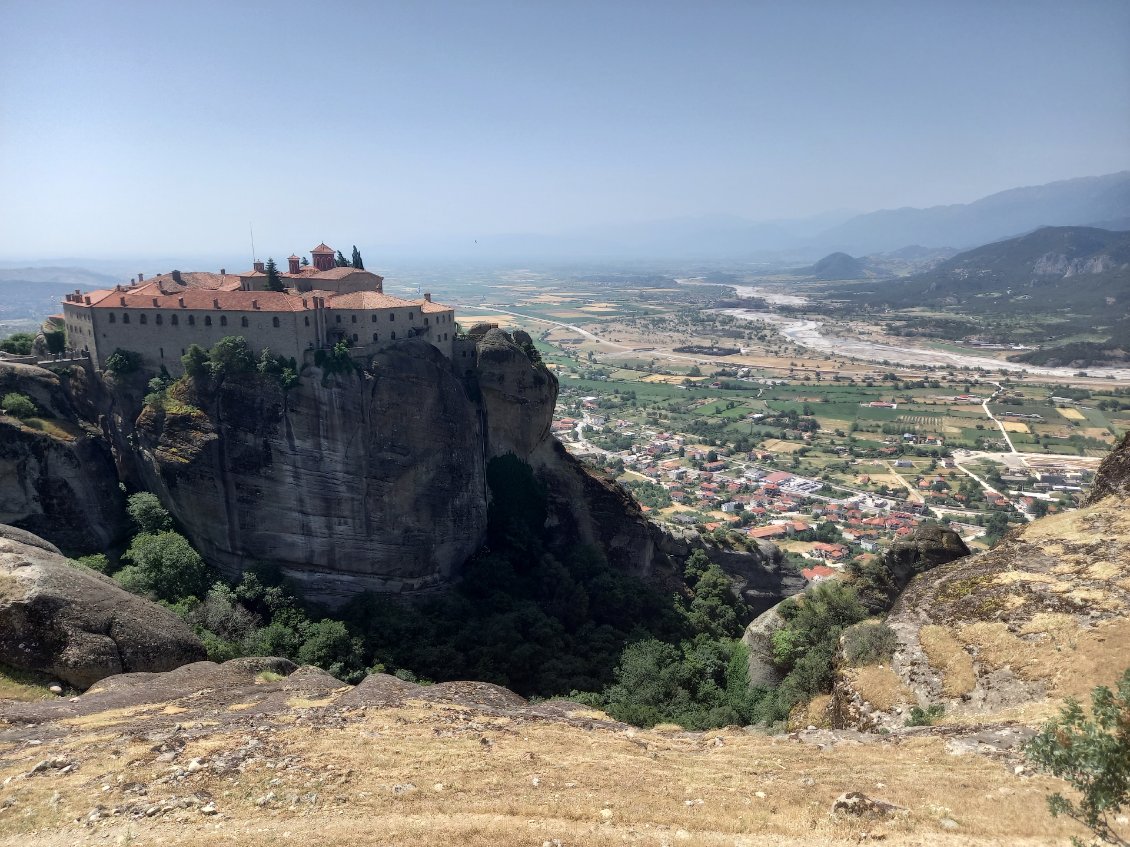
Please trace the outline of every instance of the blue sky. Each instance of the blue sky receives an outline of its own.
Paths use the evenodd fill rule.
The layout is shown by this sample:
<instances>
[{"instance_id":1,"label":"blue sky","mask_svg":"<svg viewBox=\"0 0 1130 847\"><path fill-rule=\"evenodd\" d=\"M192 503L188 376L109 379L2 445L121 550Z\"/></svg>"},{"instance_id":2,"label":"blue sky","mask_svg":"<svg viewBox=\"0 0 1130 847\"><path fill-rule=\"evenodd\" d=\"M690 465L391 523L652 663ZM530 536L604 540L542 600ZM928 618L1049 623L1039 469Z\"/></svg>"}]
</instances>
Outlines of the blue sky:
<instances>
[{"instance_id":1,"label":"blue sky","mask_svg":"<svg viewBox=\"0 0 1130 847\"><path fill-rule=\"evenodd\" d=\"M557 232L599 224L727 213L760 221L850 208L856 210L966 202L997 190L1130 168L1130 2L723 2L301 3L0 0L0 187L0 257L97 256L246 252L248 221L253 221L261 253L287 254L325 240L375 251L512 232Z\"/></svg>"}]
</instances>

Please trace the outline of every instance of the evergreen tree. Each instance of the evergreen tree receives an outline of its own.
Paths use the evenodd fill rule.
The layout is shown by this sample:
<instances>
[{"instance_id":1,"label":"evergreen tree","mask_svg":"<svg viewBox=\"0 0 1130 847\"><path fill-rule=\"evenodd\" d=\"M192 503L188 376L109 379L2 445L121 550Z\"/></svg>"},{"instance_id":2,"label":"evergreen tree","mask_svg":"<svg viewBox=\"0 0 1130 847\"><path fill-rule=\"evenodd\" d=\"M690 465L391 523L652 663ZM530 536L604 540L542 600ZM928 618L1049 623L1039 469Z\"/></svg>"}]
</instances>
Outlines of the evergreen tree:
<instances>
[{"instance_id":1,"label":"evergreen tree","mask_svg":"<svg viewBox=\"0 0 1130 847\"><path fill-rule=\"evenodd\" d=\"M350 267L350 262L344 256L340 250L336 252L335 262L336 267Z\"/></svg>"},{"instance_id":2,"label":"evergreen tree","mask_svg":"<svg viewBox=\"0 0 1130 847\"><path fill-rule=\"evenodd\" d=\"M269 258L266 264L267 288L272 291L280 292L284 291L284 287L273 258Z\"/></svg>"},{"instance_id":3,"label":"evergreen tree","mask_svg":"<svg viewBox=\"0 0 1130 847\"><path fill-rule=\"evenodd\" d=\"M363 261L360 252L355 244L352 251L352 266L357 269L364 269Z\"/></svg>"},{"instance_id":4,"label":"evergreen tree","mask_svg":"<svg viewBox=\"0 0 1130 847\"><path fill-rule=\"evenodd\" d=\"M303 256L300 261L301 266L306 267L308 267L310 263L307 257Z\"/></svg>"}]
</instances>

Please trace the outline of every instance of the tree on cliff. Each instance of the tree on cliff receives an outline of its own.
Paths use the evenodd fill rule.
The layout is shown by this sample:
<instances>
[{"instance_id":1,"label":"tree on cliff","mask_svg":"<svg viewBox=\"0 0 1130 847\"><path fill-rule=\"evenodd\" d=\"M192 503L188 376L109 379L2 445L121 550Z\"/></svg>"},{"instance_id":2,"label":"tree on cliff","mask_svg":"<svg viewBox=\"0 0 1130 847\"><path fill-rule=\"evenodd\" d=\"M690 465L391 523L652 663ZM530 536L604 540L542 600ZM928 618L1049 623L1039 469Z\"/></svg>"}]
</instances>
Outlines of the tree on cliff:
<instances>
[{"instance_id":1,"label":"tree on cliff","mask_svg":"<svg viewBox=\"0 0 1130 847\"><path fill-rule=\"evenodd\" d=\"M115 579L126 589L134 593L152 596L159 600L174 602L187 597L204 595L215 576L184 537L174 532L160 532L155 534L143 533L134 538L123 559L130 563L115 575Z\"/></svg>"},{"instance_id":2,"label":"tree on cliff","mask_svg":"<svg viewBox=\"0 0 1130 847\"><path fill-rule=\"evenodd\" d=\"M159 499L153 494L149 492L138 492L129 497L127 503L127 512L141 533L149 533L154 534L172 529L171 515L161 505Z\"/></svg>"},{"instance_id":3,"label":"tree on cliff","mask_svg":"<svg viewBox=\"0 0 1130 847\"><path fill-rule=\"evenodd\" d=\"M352 266L357 269L364 269L363 261L360 252L355 244L352 251Z\"/></svg>"},{"instance_id":4,"label":"tree on cliff","mask_svg":"<svg viewBox=\"0 0 1130 847\"><path fill-rule=\"evenodd\" d=\"M267 278L266 283L268 290L277 292L281 292L285 290L276 265L273 258L269 258L266 264L266 274Z\"/></svg>"}]
</instances>

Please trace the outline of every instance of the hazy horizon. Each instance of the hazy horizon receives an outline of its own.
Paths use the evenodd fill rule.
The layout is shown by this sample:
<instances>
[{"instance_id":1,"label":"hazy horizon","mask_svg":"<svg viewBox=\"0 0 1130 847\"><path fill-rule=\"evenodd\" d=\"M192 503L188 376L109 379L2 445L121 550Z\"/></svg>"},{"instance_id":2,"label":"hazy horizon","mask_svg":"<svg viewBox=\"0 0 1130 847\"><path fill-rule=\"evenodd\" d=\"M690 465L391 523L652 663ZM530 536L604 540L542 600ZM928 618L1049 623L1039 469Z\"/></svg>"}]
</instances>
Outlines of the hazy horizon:
<instances>
[{"instance_id":1,"label":"hazy horizon","mask_svg":"<svg viewBox=\"0 0 1130 847\"><path fill-rule=\"evenodd\" d=\"M9 260L61 257L245 256L250 261L248 224L253 222L259 257L306 251L321 239L347 251L404 256L460 248L473 255L476 241L521 234L548 236L674 220L800 221L827 213L967 203L1002 190L1130 168L1130 3L1092 0L1068 6L1046 2L718 4L692 9L674 4L324 4L314 13L305 5L201 2L182 7L135 3L7 3L0 12L9 40L0 61L0 177L8 195L0 219L0 257Z\"/></svg>"}]
</instances>

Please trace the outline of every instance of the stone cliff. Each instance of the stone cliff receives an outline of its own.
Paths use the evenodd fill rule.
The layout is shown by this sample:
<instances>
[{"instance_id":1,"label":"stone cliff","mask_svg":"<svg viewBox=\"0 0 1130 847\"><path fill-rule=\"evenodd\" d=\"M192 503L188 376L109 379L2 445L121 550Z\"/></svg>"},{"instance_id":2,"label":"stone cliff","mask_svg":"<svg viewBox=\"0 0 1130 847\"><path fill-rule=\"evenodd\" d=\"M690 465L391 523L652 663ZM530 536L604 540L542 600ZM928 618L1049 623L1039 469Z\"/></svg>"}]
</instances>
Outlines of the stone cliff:
<instances>
[{"instance_id":1,"label":"stone cliff","mask_svg":"<svg viewBox=\"0 0 1130 847\"><path fill-rule=\"evenodd\" d=\"M455 579L463 562L485 541L489 496L485 468L493 458L512 453L529 464L548 490L550 535L561 545L590 544L599 547L614 566L663 583L678 583L668 557L688 553L690 547L661 533L617 484L590 475L549 433L558 390L556 377L540 363L528 334L484 329L450 361L425 343L410 340L383 351L358 371L332 374L308 368L297 387L284 391L276 381L253 373L174 384L163 401L146 403L146 376L111 377L75 375L66 391L59 377L31 367L15 381L52 400L58 419L82 435L70 445L4 419L19 434L2 448L24 464L0 480L5 519L72 548L103 549L122 532L120 477L128 487L156 492L205 559L232 577L254 561L278 565L311 598L334 606L362 590L411 594L436 589ZM779 574L764 554L738 557L742 580L764 595L784 594ZM40 492L57 483L59 461L33 463L42 454L66 456L69 488L45 509ZM66 539L80 525L88 529L86 538Z\"/></svg>"}]
</instances>

